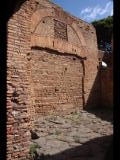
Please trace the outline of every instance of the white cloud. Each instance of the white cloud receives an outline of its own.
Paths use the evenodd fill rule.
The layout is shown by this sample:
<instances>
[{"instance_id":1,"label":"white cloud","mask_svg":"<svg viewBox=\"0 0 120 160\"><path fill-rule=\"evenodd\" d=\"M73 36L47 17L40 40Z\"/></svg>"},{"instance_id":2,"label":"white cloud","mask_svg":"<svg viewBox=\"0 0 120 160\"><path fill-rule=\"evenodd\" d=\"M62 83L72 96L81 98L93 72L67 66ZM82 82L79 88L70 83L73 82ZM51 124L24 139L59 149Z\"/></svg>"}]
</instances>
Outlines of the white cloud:
<instances>
[{"instance_id":1,"label":"white cloud","mask_svg":"<svg viewBox=\"0 0 120 160\"><path fill-rule=\"evenodd\" d=\"M112 8L112 2L108 2L105 7L100 13L100 15L103 15L110 12Z\"/></svg>"},{"instance_id":2,"label":"white cloud","mask_svg":"<svg viewBox=\"0 0 120 160\"><path fill-rule=\"evenodd\" d=\"M86 8L80 12L82 13L80 14L88 13L92 11L92 8L88 7Z\"/></svg>"},{"instance_id":3,"label":"white cloud","mask_svg":"<svg viewBox=\"0 0 120 160\"><path fill-rule=\"evenodd\" d=\"M108 15L113 15L113 3L112 2L108 2L103 9L102 7L98 5L93 8L94 7L88 7L82 10L80 14L80 18L81 16L84 20L88 21L92 21L96 19L97 18L101 18L99 17L103 18L101 17Z\"/></svg>"}]
</instances>

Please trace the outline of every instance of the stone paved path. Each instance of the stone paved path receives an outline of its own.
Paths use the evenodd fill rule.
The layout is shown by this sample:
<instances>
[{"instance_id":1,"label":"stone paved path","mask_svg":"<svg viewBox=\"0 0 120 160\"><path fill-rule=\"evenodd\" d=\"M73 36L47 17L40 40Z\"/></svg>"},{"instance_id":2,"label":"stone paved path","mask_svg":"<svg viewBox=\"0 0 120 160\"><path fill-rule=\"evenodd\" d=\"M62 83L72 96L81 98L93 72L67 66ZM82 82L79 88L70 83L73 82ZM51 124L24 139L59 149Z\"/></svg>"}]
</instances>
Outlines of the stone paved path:
<instances>
[{"instance_id":1,"label":"stone paved path","mask_svg":"<svg viewBox=\"0 0 120 160\"><path fill-rule=\"evenodd\" d=\"M80 113L74 113L69 115L63 116L47 116L39 118L39 119L35 124L35 131L39 137L38 139L30 141L32 142L30 143L37 143L39 147L37 150L37 154L39 155L39 160L103 160L107 149L111 142L112 138L113 131L113 127L112 122L112 114L106 111L106 110L104 111L97 111L97 115L96 117L95 113L91 113L86 111L80 111ZM101 119L106 116L106 117L111 119L111 121Z\"/></svg>"}]
</instances>

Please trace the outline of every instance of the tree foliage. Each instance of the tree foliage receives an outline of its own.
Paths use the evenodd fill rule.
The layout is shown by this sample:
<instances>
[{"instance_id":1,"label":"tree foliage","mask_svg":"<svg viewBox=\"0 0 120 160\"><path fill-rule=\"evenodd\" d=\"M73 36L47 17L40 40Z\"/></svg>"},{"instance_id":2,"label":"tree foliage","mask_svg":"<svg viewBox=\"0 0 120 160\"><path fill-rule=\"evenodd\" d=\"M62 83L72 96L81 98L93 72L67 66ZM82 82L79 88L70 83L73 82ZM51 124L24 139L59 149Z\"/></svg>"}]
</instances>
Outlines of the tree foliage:
<instances>
[{"instance_id":1,"label":"tree foliage","mask_svg":"<svg viewBox=\"0 0 120 160\"><path fill-rule=\"evenodd\" d=\"M105 43L103 44L108 43L109 43L110 45L112 36L113 28L113 16L107 16L109 17L96 21L92 22L92 23L96 30L98 45L99 48L101 44L101 43Z\"/></svg>"}]
</instances>

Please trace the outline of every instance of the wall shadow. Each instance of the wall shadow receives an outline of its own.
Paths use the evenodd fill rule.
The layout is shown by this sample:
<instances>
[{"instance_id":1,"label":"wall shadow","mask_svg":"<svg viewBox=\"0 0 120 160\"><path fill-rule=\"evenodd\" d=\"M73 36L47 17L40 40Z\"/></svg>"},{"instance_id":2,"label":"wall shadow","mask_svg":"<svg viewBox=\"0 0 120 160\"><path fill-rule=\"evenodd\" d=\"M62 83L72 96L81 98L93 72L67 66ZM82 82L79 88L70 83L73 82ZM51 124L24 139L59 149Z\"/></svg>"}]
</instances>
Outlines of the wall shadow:
<instances>
[{"instance_id":1,"label":"wall shadow","mask_svg":"<svg viewBox=\"0 0 120 160\"><path fill-rule=\"evenodd\" d=\"M101 73L99 69L96 76L91 90L87 101L84 108L85 109L97 108L95 107L100 108L102 104L101 101L101 85L100 80L101 82L100 78L102 77L100 75Z\"/></svg>"},{"instance_id":2,"label":"wall shadow","mask_svg":"<svg viewBox=\"0 0 120 160\"><path fill-rule=\"evenodd\" d=\"M113 124L113 110L108 108L104 108L102 105L101 107L97 107L92 109L93 108L89 109L85 109L86 111L93 114L97 117L98 117L103 120L110 122Z\"/></svg>"},{"instance_id":3,"label":"wall shadow","mask_svg":"<svg viewBox=\"0 0 120 160\"><path fill-rule=\"evenodd\" d=\"M86 110L86 111L96 115L98 117L102 119L103 120L105 120L112 123L113 121L113 109L110 105L109 107L110 102L108 100L111 98L109 97L109 99L105 96L109 96L109 92L108 88L108 84L104 84L105 88L103 88L103 83L107 83L107 79L105 80L106 77L105 76L103 80L103 72L105 75L105 73L107 69L109 70L109 68L106 68L105 70L100 68L99 66L98 71L98 73L97 74L93 85L91 90L86 104L85 105L84 110ZM107 104L108 102L108 107L103 104ZM105 90L106 88L106 92L104 91L103 93L103 89ZM106 100L106 103L103 101ZM107 93L106 95L104 94ZM107 74L106 76L108 76ZM105 99L106 98L108 99Z\"/></svg>"},{"instance_id":4,"label":"wall shadow","mask_svg":"<svg viewBox=\"0 0 120 160\"><path fill-rule=\"evenodd\" d=\"M36 151L36 158L33 160L113 160L113 145L112 140L113 136L111 135L109 136L105 136L98 138L93 139L79 146L69 149L66 150L56 154L52 155L47 155L41 154L43 155L38 155Z\"/></svg>"},{"instance_id":5,"label":"wall shadow","mask_svg":"<svg viewBox=\"0 0 120 160\"><path fill-rule=\"evenodd\" d=\"M1 106L0 115L0 160L4 160L7 159L7 24L11 16L14 14L16 5L17 5L18 1L13 0L9 0L7 1L0 1L1 2L0 5L1 9L0 7L1 12L0 17L0 108ZM20 1L19 6L22 4L23 0Z\"/></svg>"}]
</instances>

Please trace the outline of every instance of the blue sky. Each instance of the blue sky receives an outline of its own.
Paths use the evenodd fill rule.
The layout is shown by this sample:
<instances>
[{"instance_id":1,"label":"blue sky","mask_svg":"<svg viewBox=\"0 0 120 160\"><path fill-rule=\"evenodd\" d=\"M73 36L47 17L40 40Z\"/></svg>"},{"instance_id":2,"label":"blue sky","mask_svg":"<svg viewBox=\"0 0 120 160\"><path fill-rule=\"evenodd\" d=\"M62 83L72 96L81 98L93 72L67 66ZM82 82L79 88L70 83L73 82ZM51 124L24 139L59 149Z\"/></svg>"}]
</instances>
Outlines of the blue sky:
<instances>
[{"instance_id":1,"label":"blue sky","mask_svg":"<svg viewBox=\"0 0 120 160\"><path fill-rule=\"evenodd\" d=\"M110 15L113 15L113 1L111 0L54 0L52 1L60 6L66 11L79 18L84 20L88 22L92 22L92 21L104 18Z\"/></svg>"}]
</instances>

